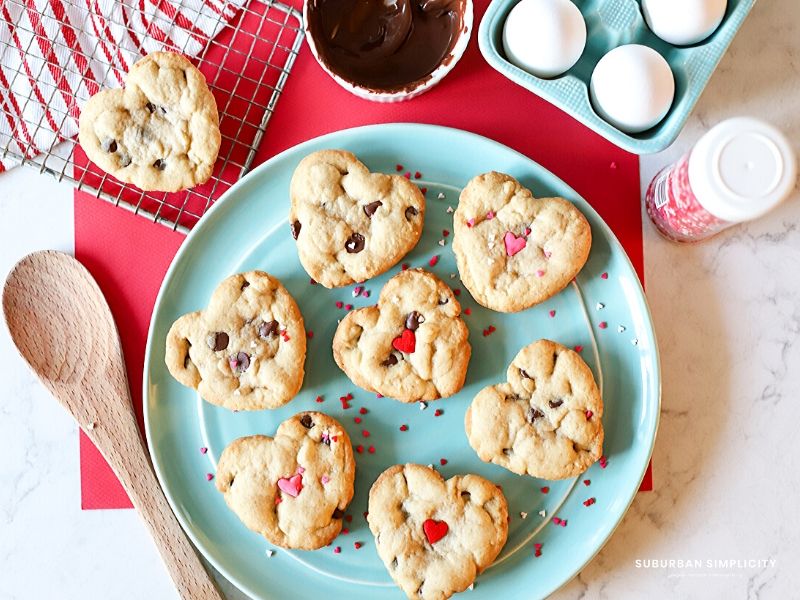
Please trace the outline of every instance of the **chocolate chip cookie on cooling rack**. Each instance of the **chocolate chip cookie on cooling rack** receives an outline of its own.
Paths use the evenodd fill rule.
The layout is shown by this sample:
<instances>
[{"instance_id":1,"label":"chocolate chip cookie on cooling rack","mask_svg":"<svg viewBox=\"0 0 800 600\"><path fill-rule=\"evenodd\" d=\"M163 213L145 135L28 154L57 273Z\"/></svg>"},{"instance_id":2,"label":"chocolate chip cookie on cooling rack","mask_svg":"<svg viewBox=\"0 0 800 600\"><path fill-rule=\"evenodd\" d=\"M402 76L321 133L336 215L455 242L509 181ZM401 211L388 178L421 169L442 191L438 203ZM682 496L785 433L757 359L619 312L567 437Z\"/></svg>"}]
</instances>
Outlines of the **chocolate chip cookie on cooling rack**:
<instances>
[{"instance_id":1,"label":"chocolate chip cookie on cooling rack","mask_svg":"<svg viewBox=\"0 0 800 600\"><path fill-rule=\"evenodd\" d=\"M167 52L154 52L136 62L128 72L125 88L99 91L83 107L80 119L79 140L88 157L101 168L123 182L132 184L143 190L171 192L190 188L205 182L211 177L221 140L216 102L201 72L181 55Z\"/></svg>"}]
</instances>

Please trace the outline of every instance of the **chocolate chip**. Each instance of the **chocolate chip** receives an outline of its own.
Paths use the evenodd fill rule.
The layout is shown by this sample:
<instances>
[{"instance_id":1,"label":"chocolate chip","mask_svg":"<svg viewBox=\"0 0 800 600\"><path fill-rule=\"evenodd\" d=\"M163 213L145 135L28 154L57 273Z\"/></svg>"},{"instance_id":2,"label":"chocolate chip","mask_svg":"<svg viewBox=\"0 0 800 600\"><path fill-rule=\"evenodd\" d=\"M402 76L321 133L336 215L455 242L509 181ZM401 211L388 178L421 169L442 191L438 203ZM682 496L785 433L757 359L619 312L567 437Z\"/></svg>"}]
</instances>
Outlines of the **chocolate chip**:
<instances>
[{"instance_id":1,"label":"chocolate chip","mask_svg":"<svg viewBox=\"0 0 800 600\"><path fill-rule=\"evenodd\" d=\"M129 166L132 162L132 160L130 156L126 154L123 154L120 158L120 164L122 168Z\"/></svg>"},{"instance_id":2,"label":"chocolate chip","mask_svg":"<svg viewBox=\"0 0 800 600\"><path fill-rule=\"evenodd\" d=\"M335 519L342 519L344 515L344 513L341 509L337 508L333 511L332 518Z\"/></svg>"},{"instance_id":3,"label":"chocolate chip","mask_svg":"<svg viewBox=\"0 0 800 600\"><path fill-rule=\"evenodd\" d=\"M418 329L419 325L425 322L425 317L416 311L412 311L407 317L405 323L405 327L411 331L415 331Z\"/></svg>"},{"instance_id":4,"label":"chocolate chip","mask_svg":"<svg viewBox=\"0 0 800 600\"><path fill-rule=\"evenodd\" d=\"M556 408L560 407L563 403L563 400L560 399L555 401L551 400L549 402L549 406L552 408Z\"/></svg>"},{"instance_id":5,"label":"chocolate chip","mask_svg":"<svg viewBox=\"0 0 800 600\"><path fill-rule=\"evenodd\" d=\"M166 108L163 106L158 107L160 108L161 113L165 115L167 112Z\"/></svg>"},{"instance_id":6,"label":"chocolate chip","mask_svg":"<svg viewBox=\"0 0 800 600\"><path fill-rule=\"evenodd\" d=\"M471 498L471 493L467 491L462 491L460 495L462 496L460 497L466 501L469 501Z\"/></svg>"},{"instance_id":7,"label":"chocolate chip","mask_svg":"<svg viewBox=\"0 0 800 600\"><path fill-rule=\"evenodd\" d=\"M523 369L519 369L520 376L523 378L530 379L534 379Z\"/></svg>"},{"instance_id":8,"label":"chocolate chip","mask_svg":"<svg viewBox=\"0 0 800 600\"><path fill-rule=\"evenodd\" d=\"M188 353L188 351L184 359L184 368L188 368L191 363L191 359Z\"/></svg>"},{"instance_id":9,"label":"chocolate chip","mask_svg":"<svg viewBox=\"0 0 800 600\"><path fill-rule=\"evenodd\" d=\"M240 289L243 290L248 287L250 286L250 284L249 282L245 280L242 284Z\"/></svg>"},{"instance_id":10,"label":"chocolate chip","mask_svg":"<svg viewBox=\"0 0 800 600\"><path fill-rule=\"evenodd\" d=\"M166 167L166 161L162 159L157 159L153 164L152 166L160 171L163 171Z\"/></svg>"},{"instance_id":11,"label":"chocolate chip","mask_svg":"<svg viewBox=\"0 0 800 600\"><path fill-rule=\"evenodd\" d=\"M234 374L239 375L243 374L250 366L250 356L244 352L240 352L229 358L229 363L230 367Z\"/></svg>"},{"instance_id":12,"label":"chocolate chip","mask_svg":"<svg viewBox=\"0 0 800 600\"><path fill-rule=\"evenodd\" d=\"M371 203L364 206L363 209L366 215L371 218L378 208L383 205L381 201L375 201Z\"/></svg>"},{"instance_id":13,"label":"chocolate chip","mask_svg":"<svg viewBox=\"0 0 800 600\"><path fill-rule=\"evenodd\" d=\"M118 148L117 142L113 139L108 139L104 145L107 152L112 153L116 152Z\"/></svg>"},{"instance_id":14,"label":"chocolate chip","mask_svg":"<svg viewBox=\"0 0 800 600\"><path fill-rule=\"evenodd\" d=\"M541 418L545 416L543 412L536 408L531 407L527 414L527 418L530 423L533 423L536 419Z\"/></svg>"},{"instance_id":15,"label":"chocolate chip","mask_svg":"<svg viewBox=\"0 0 800 600\"><path fill-rule=\"evenodd\" d=\"M396 556L392 561L391 564L391 568L396 569L398 566L398 561Z\"/></svg>"},{"instance_id":16,"label":"chocolate chip","mask_svg":"<svg viewBox=\"0 0 800 600\"><path fill-rule=\"evenodd\" d=\"M397 358L394 354L390 354L387 359L382 362L381 365L387 367L396 365L398 363L398 359Z\"/></svg>"},{"instance_id":17,"label":"chocolate chip","mask_svg":"<svg viewBox=\"0 0 800 600\"><path fill-rule=\"evenodd\" d=\"M408 220L412 219L410 218L418 214L418 210L414 207L410 206L406 208L405 212L405 216L407 220Z\"/></svg>"},{"instance_id":18,"label":"chocolate chip","mask_svg":"<svg viewBox=\"0 0 800 600\"><path fill-rule=\"evenodd\" d=\"M156 106L150 102L147 102L145 106L146 106L147 110L152 114L156 109Z\"/></svg>"},{"instance_id":19,"label":"chocolate chip","mask_svg":"<svg viewBox=\"0 0 800 600\"><path fill-rule=\"evenodd\" d=\"M345 243L345 248L348 253L359 253L364 249L365 245L365 239L361 234L357 233L353 233L348 239Z\"/></svg>"},{"instance_id":20,"label":"chocolate chip","mask_svg":"<svg viewBox=\"0 0 800 600\"><path fill-rule=\"evenodd\" d=\"M314 426L314 424L310 415L305 414L302 418L301 416L300 422L305 428L310 429Z\"/></svg>"},{"instance_id":21,"label":"chocolate chip","mask_svg":"<svg viewBox=\"0 0 800 600\"><path fill-rule=\"evenodd\" d=\"M291 229L292 237L297 241L302 226L300 222L296 220L291 224Z\"/></svg>"},{"instance_id":22,"label":"chocolate chip","mask_svg":"<svg viewBox=\"0 0 800 600\"><path fill-rule=\"evenodd\" d=\"M330 446L331 444L331 440L329 436L327 435L323 435L322 439L321 437L321 442L326 445Z\"/></svg>"},{"instance_id":23,"label":"chocolate chip","mask_svg":"<svg viewBox=\"0 0 800 600\"><path fill-rule=\"evenodd\" d=\"M450 300L446 297L442 297L438 302L439 305L444 305L448 303L449 301Z\"/></svg>"},{"instance_id":24,"label":"chocolate chip","mask_svg":"<svg viewBox=\"0 0 800 600\"><path fill-rule=\"evenodd\" d=\"M209 347L214 351L220 351L224 350L228 347L229 341L229 337L227 333L223 332L216 332L209 335L207 339L207 343Z\"/></svg>"},{"instance_id":25,"label":"chocolate chip","mask_svg":"<svg viewBox=\"0 0 800 600\"><path fill-rule=\"evenodd\" d=\"M269 322L264 322L259 325L258 330L258 334L261 338L266 339L271 336L277 336L279 333L279 325L277 321L273 320Z\"/></svg>"},{"instance_id":26,"label":"chocolate chip","mask_svg":"<svg viewBox=\"0 0 800 600\"><path fill-rule=\"evenodd\" d=\"M503 454L507 456L511 454L513 452L511 448L503 448L502 450Z\"/></svg>"}]
</instances>

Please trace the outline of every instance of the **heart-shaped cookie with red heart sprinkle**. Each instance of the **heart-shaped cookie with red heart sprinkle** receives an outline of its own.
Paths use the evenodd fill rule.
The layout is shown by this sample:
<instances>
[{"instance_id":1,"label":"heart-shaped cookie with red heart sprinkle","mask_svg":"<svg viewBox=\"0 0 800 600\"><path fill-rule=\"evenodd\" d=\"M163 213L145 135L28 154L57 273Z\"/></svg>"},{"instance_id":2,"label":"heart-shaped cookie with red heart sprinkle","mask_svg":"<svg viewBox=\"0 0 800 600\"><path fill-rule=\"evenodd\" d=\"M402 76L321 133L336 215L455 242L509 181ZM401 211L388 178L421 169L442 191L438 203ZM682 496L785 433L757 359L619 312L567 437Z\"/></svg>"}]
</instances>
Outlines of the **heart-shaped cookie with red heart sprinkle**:
<instances>
[{"instance_id":1,"label":"heart-shaped cookie with red heart sprinkle","mask_svg":"<svg viewBox=\"0 0 800 600\"><path fill-rule=\"evenodd\" d=\"M405 177L394 174L373 173L350 152L339 150L323 150L312 153L303 159L294 172L290 186L291 206L289 221L292 235L296 241L300 262L311 278L327 288L349 285L354 282L362 282L385 272L403 258L419 241L424 224L425 198L419 188Z\"/></svg>"},{"instance_id":2,"label":"heart-shaped cookie with red heart sprinkle","mask_svg":"<svg viewBox=\"0 0 800 600\"><path fill-rule=\"evenodd\" d=\"M496 171L474 177L462 191L454 218L453 247L461 280L477 302L488 308L502 312L517 312L544 301L564 289L582 268L588 257L591 246L591 229L585 217L572 203L562 198L536 198L513 177Z\"/></svg>"},{"instance_id":3,"label":"heart-shaped cookie with red heart sprinkle","mask_svg":"<svg viewBox=\"0 0 800 600\"><path fill-rule=\"evenodd\" d=\"M435 276L421 269L405 270L389 280L380 293L378 304L349 312L338 326L333 341L334 358L339 366L357 386L406 403L450 396L462 388L471 352L467 328L460 317L461 307L452 290Z\"/></svg>"},{"instance_id":4,"label":"heart-shaped cookie with red heart sprinkle","mask_svg":"<svg viewBox=\"0 0 800 600\"><path fill-rule=\"evenodd\" d=\"M392 466L382 473L373 485L369 493L368 524L375 538L378 553L393 579L410 598L445 599L468 588L479 574L493 562L505 544L508 532L508 513L507 502L500 488L490 481L473 474L461 475L445 480L433 468L412 464Z\"/></svg>"},{"instance_id":5,"label":"heart-shaped cookie with red heart sprinkle","mask_svg":"<svg viewBox=\"0 0 800 600\"><path fill-rule=\"evenodd\" d=\"M352 499L354 491L355 465L350 439L340 422L320 412L303 412L281 423L274 438L261 435L239 438L226 447L219 458L216 476L216 488L223 493L229 507L248 528L262 535L272 543L282 547L309 550L325 546L341 532L344 512Z\"/></svg>"}]
</instances>

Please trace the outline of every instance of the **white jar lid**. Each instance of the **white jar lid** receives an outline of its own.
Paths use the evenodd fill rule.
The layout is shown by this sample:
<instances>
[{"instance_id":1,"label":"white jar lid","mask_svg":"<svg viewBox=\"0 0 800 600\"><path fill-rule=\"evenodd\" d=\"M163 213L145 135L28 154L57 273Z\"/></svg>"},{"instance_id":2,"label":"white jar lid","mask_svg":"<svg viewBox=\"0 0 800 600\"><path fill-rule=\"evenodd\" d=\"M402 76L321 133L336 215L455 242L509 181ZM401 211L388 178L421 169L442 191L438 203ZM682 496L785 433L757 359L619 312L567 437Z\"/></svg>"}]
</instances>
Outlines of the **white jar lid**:
<instances>
[{"instance_id":1,"label":"white jar lid","mask_svg":"<svg viewBox=\"0 0 800 600\"><path fill-rule=\"evenodd\" d=\"M796 158L788 141L782 133L765 122L750 117L737 117L722 122L714 127L701 138L691 153L689 161L689 182L696 198L706 210L721 220L736 223L754 219L771 210L787 197L794 188L797 176Z\"/></svg>"}]
</instances>

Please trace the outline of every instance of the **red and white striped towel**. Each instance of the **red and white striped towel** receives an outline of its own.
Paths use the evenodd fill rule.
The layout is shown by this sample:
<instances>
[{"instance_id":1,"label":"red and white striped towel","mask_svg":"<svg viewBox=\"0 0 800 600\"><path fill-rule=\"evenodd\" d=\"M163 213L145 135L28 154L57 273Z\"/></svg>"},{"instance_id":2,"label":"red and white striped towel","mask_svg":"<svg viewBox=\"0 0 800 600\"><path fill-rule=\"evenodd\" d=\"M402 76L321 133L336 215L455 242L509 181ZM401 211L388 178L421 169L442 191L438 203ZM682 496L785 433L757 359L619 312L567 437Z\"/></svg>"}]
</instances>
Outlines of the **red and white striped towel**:
<instances>
[{"instance_id":1,"label":"red and white striped towel","mask_svg":"<svg viewBox=\"0 0 800 600\"><path fill-rule=\"evenodd\" d=\"M173 50L191 57L199 54L211 39L234 19L246 0L0 0L0 172L17 164L11 154L2 155L7 145L10 152L30 158L77 134L80 108L90 96L105 87L121 87L130 66L140 57L155 50Z\"/></svg>"}]
</instances>

